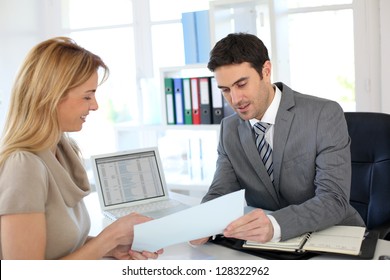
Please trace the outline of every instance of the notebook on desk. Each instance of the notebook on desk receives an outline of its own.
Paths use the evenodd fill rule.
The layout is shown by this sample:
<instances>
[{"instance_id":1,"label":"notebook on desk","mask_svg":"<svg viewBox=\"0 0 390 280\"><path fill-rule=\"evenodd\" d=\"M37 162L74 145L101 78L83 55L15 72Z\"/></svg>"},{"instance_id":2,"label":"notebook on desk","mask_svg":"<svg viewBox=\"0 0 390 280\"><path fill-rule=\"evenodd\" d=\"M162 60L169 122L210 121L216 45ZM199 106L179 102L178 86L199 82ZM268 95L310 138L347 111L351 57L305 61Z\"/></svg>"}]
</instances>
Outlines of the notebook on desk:
<instances>
[{"instance_id":1,"label":"notebook on desk","mask_svg":"<svg viewBox=\"0 0 390 280\"><path fill-rule=\"evenodd\" d=\"M154 218L162 217L187 208L188 206L180 202L169 197L161 161L158 150L155 146L151 148L141 149L91 156L93 173L95 178L96 190L98 194L101 208L104 215L113 220L130 213L135 212Z\"/></svg>"}]
</instances>

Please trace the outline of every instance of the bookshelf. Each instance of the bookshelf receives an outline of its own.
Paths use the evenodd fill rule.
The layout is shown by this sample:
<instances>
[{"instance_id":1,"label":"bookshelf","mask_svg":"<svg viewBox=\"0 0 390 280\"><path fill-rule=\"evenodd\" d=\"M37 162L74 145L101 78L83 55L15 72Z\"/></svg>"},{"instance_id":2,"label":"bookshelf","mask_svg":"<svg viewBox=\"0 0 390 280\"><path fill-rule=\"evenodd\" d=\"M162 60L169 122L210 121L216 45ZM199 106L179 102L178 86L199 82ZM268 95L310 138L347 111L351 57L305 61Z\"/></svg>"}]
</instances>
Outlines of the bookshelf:
<instances>
[{"instance_id":1,"label":"bookshelf","mask_svg":"<svg viewBox=\"0 0 390 280\"><path fill-rule=\"evenodd\" d=\"M197 126L188 126L146 125L142 126L129 124L123 124L117 127L116 126L117 150L128 150L146 147L154 146L158 147L164 170L165 179L170 190L195 197L203 197L210 185L214 174L217 155L217 149L219 130L219 125Z\"/></svg>"},{"instance_id":2,"label":"bookshelf","mask_svg":"<svg viewBox=\"0 0 390 280\"><path fill-rule=\"evenodd\" d=\"M126 150L154 146L158 147L164 170L166 181L169 189L176 192L186 194L200 199L207 191L211 183L214 174L217 157L217 147L219 139L219 124L202 124L168 125L166 115L166 103L164 89L164 77L174 78L193 77L212 77L211 72L202 64L176 67L172 67L160 69L161 73L160 79L161 85L160 98L161 96L162 125L141 125L129 122L116 125L115 130L117 150Z\"/></svg>"},{"instance_id":3,"label":"bookshelf","mask_svg":"<svg viewBox=\"0 0 390 280\"><path fill-rule=\"evenodd\" d=\"M175 119L179 116L175 113L180 108L177 108L177 103L175 91L176 87L175 81L179 81L183 79L188 78L211 77L212 73L207 69L206 65L202 64L192 64L194 65L189 65L177 67L164 68L160 69L160 76L161 94L163 118L163 123L170 125L180 125L185 124ZM190 100L185 100L184 94L182 94L182 104L179 106L185 106L184 102L188 102L192 103L192 95L189 96ZM181 81L181 92L185 86L183 81ZM166 94L170 87L172 95ZM168 83L172 84L167 84L167 80L168 78ZM191 125L187 123L186 125ZM190 122L192 123L192 119Z\"/></svg>"},{"instance_id":4,"label":"bookshelf","mask_svg":"<svg viewBox=\"0 0 390 280\"><path fill-rule=\"evenodd\" d=\"M205 64L194 64L190 65L164 68L160 69L161 95L161 103L163 115L163 125L164 135L159 138L158 144L166 175L166 179L170 189L178 192L187 194L198 197L202 197L206 192L211 183L215 169L215 165L217 157L217 146L219 138L219 124L183 124L169 124L167 110L167 103L165 82L165 78L179 79L188 78L213 77L213 73L208 70Z\"/></svg>"}]
</instances>

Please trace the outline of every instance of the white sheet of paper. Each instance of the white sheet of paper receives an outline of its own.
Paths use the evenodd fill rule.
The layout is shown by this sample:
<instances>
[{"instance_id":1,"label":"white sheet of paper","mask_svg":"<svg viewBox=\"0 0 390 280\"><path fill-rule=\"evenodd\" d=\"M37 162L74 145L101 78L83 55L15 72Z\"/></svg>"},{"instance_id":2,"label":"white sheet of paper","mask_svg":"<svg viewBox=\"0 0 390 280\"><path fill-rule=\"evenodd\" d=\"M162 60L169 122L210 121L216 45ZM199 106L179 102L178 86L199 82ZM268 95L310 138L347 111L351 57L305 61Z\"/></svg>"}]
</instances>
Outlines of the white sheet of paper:
<instances>
[{"instance_id":1,"label":"white sheet of paper","mask_svg":"<svg viewBox=\"0 0 390 280\"><path fill-rule=\"evenodd\" d=\"M220 197L207 202L176 213L154 220L134 226L134 238L132 246L132 250L141 251L147 251L154 252L162 248L172 245L222 233L228 224L234 220L240 217L244 214L244 190L240 190Z\"/></svg>"}]
</instances>

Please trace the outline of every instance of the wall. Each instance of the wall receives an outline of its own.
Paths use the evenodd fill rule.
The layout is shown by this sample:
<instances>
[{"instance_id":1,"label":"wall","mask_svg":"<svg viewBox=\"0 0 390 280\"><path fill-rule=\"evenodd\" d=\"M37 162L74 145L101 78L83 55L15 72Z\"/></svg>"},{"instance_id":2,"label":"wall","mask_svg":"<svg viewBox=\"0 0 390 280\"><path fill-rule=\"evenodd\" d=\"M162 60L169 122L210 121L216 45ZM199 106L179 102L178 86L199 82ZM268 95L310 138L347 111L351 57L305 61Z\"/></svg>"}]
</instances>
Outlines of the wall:
<instances>
[{"instance_id":1,"label":"wall","mask_svg":"<svg viewBox=\"0 0 390 280\"><path fill-rule=\"evenodd\" d=\"M58 6L60 1L42 0L2 0L0 3L0 132L2 129L9 101L9 95L11 91L13 82L18 69L27 53L34 45L52 35L54 30L59 27L56 19L61 18L54 12L56 4Z\"/></svg>"},{"instance_id":2,"label":"wall","mask_svg":"<svg viewBox=\"0 0 390 280\"><path fill-rule=\"evenodd\" d=\"M390 31L390 1L386 0L380 0L380 16L381 36L380 40L381 42L381 80L382 78L381 87L381 110L382 112L390 114L390 35L389 37Z\"/></svg>"}]
</instances>

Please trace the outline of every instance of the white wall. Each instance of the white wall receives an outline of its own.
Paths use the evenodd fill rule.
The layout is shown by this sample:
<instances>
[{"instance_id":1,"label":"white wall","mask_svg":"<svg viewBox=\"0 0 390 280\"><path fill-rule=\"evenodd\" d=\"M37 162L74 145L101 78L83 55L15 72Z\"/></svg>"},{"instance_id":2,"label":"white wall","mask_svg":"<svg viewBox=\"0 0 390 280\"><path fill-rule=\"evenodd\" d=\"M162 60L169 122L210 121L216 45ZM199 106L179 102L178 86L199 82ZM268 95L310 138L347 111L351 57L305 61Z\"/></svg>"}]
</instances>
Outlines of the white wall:
<instances>
[{"instance_id":1,"label":"white wall","mask_svg":"<svg viewBox=\"0 0 390 280\"><path fill-rule=\"evenodd\" d=\"M382 78L381 87L381 110L382 112L390 114L390 1L386 0L380 0L380 19L381 35L380 39L381 45L381 80Z\"/></svg>"},{"instance_id":2,"label":"white wall","mask_svg":"<svg viewBox=\"0 0 390 280\"><path fill-rule=\"evenodd\" d=\"M16 73L28 51L39 42L52 35L48 28L54 28L52 23L47 25L47 14L54 15L46 12L52 10L53 1L45 0L1 0L0 3L0 132L2 129L9 101L9 96Z\"/></svg>"}]
</instances>

